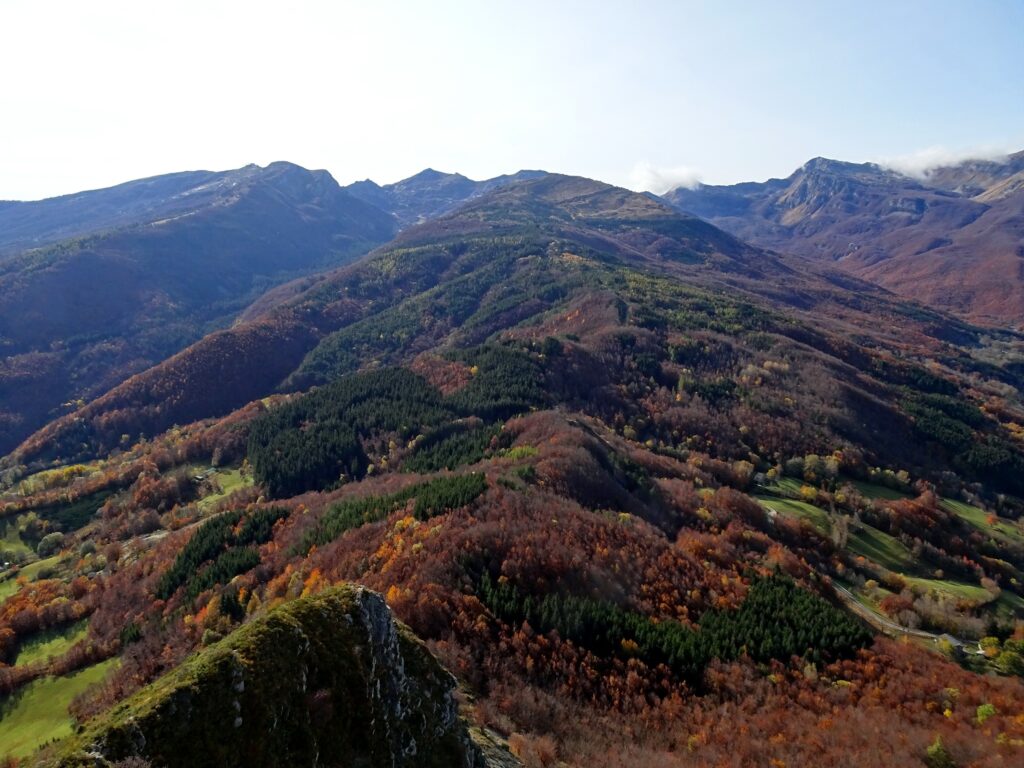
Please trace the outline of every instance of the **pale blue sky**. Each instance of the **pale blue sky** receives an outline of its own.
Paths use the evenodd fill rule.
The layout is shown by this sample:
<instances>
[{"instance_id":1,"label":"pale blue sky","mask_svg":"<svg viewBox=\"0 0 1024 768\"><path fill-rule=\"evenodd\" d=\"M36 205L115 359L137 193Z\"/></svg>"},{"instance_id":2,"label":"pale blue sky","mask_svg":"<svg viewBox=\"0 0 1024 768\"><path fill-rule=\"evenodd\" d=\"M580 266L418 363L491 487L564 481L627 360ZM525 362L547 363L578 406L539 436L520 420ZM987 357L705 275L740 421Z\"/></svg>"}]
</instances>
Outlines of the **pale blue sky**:
<instances>
[{"instance_id":1,"label":"pale blue sky","mask_svg":"<svg viewBox=\"0 0 1024 768\"><path fill-rule=\"evenodd\" d=\"M381 183L398 180L428 166L482 178L523 168L540 168L593 177L637 188L697 177L710 184L786 175L810 157L821 155L852 160L894 160L911 168L941 158L1024 149L1024 2L1020 0L954 2L629 2L483 1L270 3L205 0L168 3L0 1L0 199L29 199L102 186L137 177L185 169L221 169L282 159L329 170L342 183L370 176Z\"/></svg>"}]
</instances>

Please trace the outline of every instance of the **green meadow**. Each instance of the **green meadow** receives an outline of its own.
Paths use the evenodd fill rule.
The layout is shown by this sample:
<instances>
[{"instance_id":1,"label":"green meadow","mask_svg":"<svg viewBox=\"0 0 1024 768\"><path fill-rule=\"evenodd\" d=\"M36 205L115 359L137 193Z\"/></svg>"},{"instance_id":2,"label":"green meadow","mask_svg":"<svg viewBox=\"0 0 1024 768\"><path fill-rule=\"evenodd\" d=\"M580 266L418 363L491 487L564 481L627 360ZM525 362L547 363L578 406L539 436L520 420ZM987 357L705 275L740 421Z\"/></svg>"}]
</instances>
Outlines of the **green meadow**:
<instances>
[{"instance_id":1,"label":"green meadow","mask_svg":"<svg viewBox=\"0 0 1024 768\"><path fill-rule=\"evenodd\" d=\"M68 712L68 708L73 699L95 683L102 682L117 664L117 659L111 659L62 677L44 677L30 683L0 705L0 756L23 758L32 754L37 748L50 741L64 737L72 733L74 723Z\"/></svg>"}]
</instances>

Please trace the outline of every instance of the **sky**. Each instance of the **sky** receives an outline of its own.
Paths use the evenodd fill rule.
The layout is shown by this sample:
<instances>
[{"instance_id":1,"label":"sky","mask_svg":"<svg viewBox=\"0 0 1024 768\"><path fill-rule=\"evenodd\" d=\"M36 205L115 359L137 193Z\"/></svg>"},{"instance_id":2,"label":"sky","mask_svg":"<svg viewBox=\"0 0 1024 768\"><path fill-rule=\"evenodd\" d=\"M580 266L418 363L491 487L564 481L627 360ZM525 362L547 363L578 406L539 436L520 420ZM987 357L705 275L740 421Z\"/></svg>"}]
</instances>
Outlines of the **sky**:
<instances>
[{"instance_id":1,"label":"sky","mask_svg":"<svg viewBox=\"0 0 1024 768\"><path fill-rule=\"evenodd\" d=\"M481 179L526 168L582 175L637 189L663 190L676 184L726 183L786 176L812 156L881 162L919 173L940 162L1024 150L1024 0L803 2L672 1L394 0L271 3L216 0L166 2L0 0L0 199L37 199L169 172L198 169L218 170L282 160L330 171L341 184L365 178L388 184L429 167Z\"/></svg>"}]
</instances>

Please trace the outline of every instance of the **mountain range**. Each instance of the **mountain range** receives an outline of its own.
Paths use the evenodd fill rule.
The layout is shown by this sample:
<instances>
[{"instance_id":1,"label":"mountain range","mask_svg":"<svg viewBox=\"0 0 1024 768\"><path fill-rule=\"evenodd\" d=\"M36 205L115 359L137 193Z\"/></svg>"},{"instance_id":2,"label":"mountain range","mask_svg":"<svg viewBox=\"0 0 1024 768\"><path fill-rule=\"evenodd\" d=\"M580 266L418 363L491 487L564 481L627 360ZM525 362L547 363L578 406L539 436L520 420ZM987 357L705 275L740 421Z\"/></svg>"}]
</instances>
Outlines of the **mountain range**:
<instances>
[{"instance_id":1,"label":"mountain range","mask_svg":"<svg viewBox=\"0 0 1024 768\"><path fill-rule=\"evenodd\" d=\"M813 160L785 181L672 191L664 199L573 176L527 170L482 182L429 170L397 184L340 186L327 174L280 163L217 174L179 174L52 201L0 205L0 315L5 353L0 402L7 425L0 483L0 752L31 765L464 765L468 768L669 765L1009 765L1024 747L1024 334L998 312L931 299L930 278L900 283L914 244L942 233L952 243L923 251L962 271L962 290L1014 239L1015 157L936 170L923 182L874 166Z\"/></svg>"},{"instance_id":2,"label":"mountain range","mask_svg":"<svg viewBox=\"0 0 1024 768\"><path fill-rule=\"evenodd\" d=\"M754 244L829 262L857 276L934 307L986 324L1021 327L1024 309L1024 151L998 161L973 161L934 169L918 179L872 164L856 164L815 158L786 178L724 186L702 186L674 189L664 198L680 210L691 212Z\"/></svg>"}]
</instances>

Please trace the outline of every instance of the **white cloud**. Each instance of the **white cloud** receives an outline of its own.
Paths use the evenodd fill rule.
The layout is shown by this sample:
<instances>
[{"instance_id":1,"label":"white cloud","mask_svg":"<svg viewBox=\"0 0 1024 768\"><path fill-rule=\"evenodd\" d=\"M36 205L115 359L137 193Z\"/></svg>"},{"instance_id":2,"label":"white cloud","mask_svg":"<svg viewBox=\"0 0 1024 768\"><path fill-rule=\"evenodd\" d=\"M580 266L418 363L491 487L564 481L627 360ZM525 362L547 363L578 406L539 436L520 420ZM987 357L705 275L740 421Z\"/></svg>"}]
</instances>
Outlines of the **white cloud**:
<instances>
[{"instance_id":1,"label":"white cloud","mask_svg":"<svg viewBox=\"0 0 1024 768\"><path fill-rule=\"evenodd\" d=\"M648 191L657 194L663 194L678 187L694 188L700 184L700 177L697 171L691 168L683 166L669 167L657 167L648 162L638 162L632 169L629 176L629 187L635 191Z\"/></svg>"},{"instance_id":2,"label":"white cloud","mask_svg":"<svg viewBox=\"0 0 1024 768\"><path fill-rule=\"evenodd\" d=\"M954 165L971 160L1003 160L1014 150L1005 146L996 148L992 146L955 150L940 146L933 146L905 155L883 158L875 161L881 166L915 178L925 178L935 169Z\"/></svg>"}]
</instances>

